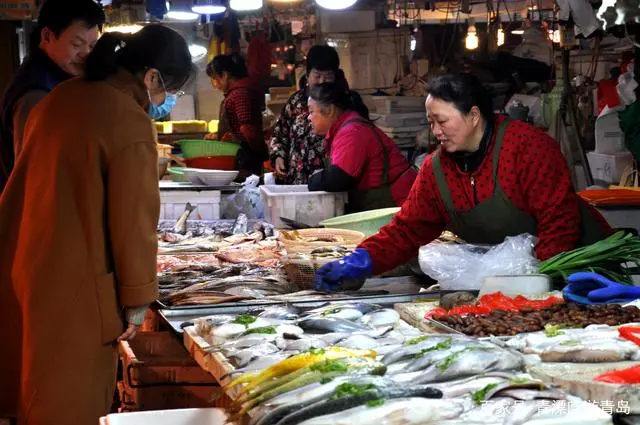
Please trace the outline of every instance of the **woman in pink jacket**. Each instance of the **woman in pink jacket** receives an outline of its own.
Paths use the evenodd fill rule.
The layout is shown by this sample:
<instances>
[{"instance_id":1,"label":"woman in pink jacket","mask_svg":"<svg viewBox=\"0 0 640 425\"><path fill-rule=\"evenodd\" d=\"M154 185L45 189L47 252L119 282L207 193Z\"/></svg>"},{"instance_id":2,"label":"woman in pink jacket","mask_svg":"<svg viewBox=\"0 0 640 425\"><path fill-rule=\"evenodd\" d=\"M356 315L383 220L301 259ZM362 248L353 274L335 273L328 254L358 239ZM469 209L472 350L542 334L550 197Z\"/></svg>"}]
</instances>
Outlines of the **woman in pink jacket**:
<instances>
[{"instance_id":1,"label":"woman in pink jacket","mask_svg":"<svg viewBox=\"0 0 640 425\"><path fill-rule=\"evenodd\" d=\"M327 159L325 169L314 174L310 179L308 186L310 191L349 192L348 212L357 212L381 208L400 206L404 203L417 175L416 171L403 156L394 141L387 136L369 120L367 109L358 95L345 89L342 85L334 83L323 83L314 86L310 91L309 106L311 123L316 134L325 136L325 144Z\"/></svg>"}]
</instances>

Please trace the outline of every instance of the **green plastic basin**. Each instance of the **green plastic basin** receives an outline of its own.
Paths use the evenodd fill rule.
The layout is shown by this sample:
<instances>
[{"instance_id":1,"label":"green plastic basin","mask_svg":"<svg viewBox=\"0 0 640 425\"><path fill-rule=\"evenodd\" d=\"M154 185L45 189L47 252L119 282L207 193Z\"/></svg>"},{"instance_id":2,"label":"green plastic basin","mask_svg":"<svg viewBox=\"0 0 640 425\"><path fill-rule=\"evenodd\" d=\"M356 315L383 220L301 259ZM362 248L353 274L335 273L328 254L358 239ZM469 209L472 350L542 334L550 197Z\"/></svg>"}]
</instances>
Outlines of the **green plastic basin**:
<instances>
[{"instance_id":1,"label":"green plastic basin","mask_svg":"<svg viewBox=\"0 0 640 425\"><path fill-rule=\"evenodd\" d=\"M320 222L319 224L325 227L338 228L352 230L362 232L366 236L370 236L377 233L379 229L390 222L392 218L401 208L395 207L367 211L358 213L349 214L328 219Z\"/></svg>"}]
</instances>

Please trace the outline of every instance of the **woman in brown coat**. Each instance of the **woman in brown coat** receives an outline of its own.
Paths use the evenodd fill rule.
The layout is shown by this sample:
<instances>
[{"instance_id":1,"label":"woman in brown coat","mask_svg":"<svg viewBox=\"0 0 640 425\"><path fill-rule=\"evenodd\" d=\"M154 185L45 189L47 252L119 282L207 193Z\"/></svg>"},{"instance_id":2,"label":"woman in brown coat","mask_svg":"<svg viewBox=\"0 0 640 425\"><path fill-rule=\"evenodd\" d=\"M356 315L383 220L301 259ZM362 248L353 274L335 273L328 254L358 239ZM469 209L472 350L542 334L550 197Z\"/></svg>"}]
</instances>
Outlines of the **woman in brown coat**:
<instances>
[{"instance_id":1,"label":"woman in brown coat","mask_svg":"<svg viewBox=\"0 0 640 425\"><path fill-rule=\"evenodd\" d=\"M131 36L113 33L103 35L86 62L85 77L60 84L31 113L25 129L24 148L0 201L0 335L2 339L0 362L0 407L18 416L18 425L95 425L100 416L108 413L114 392L117 360L116 341L132 339L143 319L145 309L157 296L156 263L157 244L156 230L160 207L157 174L157 155L150 116L158 117L169 112L175 94L191 76L192 64L187 44L178 33L165 27L152 25Z\"/></svg>"}]
</instances>

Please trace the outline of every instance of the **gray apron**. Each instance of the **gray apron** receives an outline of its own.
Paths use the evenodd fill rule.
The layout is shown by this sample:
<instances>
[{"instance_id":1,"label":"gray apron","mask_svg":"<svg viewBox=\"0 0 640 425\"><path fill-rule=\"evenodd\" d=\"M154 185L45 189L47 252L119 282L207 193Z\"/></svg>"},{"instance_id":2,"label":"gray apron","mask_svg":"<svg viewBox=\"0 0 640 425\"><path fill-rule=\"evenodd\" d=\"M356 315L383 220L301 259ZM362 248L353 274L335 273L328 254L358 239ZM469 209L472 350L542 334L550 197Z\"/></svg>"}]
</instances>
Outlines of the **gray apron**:
<instances>
[{"instance_id":1,"label":"gray apron","mask_svg":"<svg viewBox=\"0 0 640 425\"><path fill-rule=\"evenodd\" d=\"M537 236L537 222L535 218L516 207L500 187L497 176L499 158L504 136L509 120L505 119L498 129L493 153L492 172L494 184L494 193L490 198L480 203L469 211L459 212L454 209L451 193L444 176L440 161L440 149L433 157L433 169L437 185L445 207L451 221L446 228L469 243L478 244L501 244L507 236L514 236L525 233ZM585 246L603 239L607 236L603 228L590 213L584 201L580 200L581 228L581 234L578 246ZM471 184L474 184L473 176L470 175Z\"/></svg>"},{"instance_id":2,"label":"gray apron","mask_svg":"<svg viewBox=\"0 0 640 425\"><path fill-rule=\"evenodd\" d=\"M391 185L396 181L390 182L388 178L390 165L389 153L386 148L382 139L378 133L377 128L370 122L361 118L355 118L345 122L338 128L337 132L347 125L358 121L371 127L382 149L384 158L382 177L380 186L365 190L354 189L348 193L348 204L346 208L346 213L353 213L384 208L395 207L396 205L391 192ZM325 159L325 168L329 167L326 160ZM404 174L402 172L398 178Z\"/></svg>"}]
</instances>

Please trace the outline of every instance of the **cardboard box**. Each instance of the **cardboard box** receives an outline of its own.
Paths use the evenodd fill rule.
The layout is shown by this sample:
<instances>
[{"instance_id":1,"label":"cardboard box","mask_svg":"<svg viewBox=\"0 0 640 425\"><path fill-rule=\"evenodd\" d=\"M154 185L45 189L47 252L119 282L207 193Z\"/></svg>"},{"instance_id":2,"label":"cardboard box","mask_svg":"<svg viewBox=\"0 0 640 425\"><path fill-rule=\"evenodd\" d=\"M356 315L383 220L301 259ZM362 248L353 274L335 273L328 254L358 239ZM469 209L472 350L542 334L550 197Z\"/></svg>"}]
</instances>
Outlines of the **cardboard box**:
<instances>
[{"instance_id":1,"label":"cardboard box","mask_svg":"<svg viewBox=\"0 0 640 425\"><path fill-rule=\"evenodd\" d=\"M607 154L592 152L588 152L587 156L590 168L595 184L605 186L613 184L618 184L626 167L632 166L634 162L634 158L631 152L627 151L617 153Z\"/></svg>"}]
</instances>

